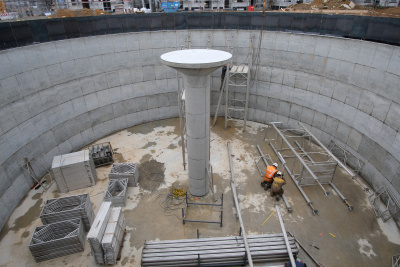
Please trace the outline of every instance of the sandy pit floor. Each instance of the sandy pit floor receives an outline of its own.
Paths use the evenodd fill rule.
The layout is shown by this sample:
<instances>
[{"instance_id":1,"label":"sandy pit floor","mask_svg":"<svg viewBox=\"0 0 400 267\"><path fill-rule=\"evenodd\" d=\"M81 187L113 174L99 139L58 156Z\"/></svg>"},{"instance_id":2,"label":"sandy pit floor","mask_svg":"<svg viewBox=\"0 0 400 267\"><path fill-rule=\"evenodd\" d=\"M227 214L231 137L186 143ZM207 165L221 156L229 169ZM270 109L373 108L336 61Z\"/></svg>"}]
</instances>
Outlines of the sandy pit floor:
<instances>
[{"instance_id":1,"label":"sandy pit floor","mask_svg":"<svg viewBox=\"0 0 400 267\"><path fill-rule=\"evenodd\" d=\"M296 237L313 255L323 266L391 266L391 256L400 253L400 235L397 225L391 220L384 223L381 219L377 219L368 199L368 195L358 183L338 168L335 174L334 183L355 208L355 212L349 212L346 206L332 189L325 186L330 196L324 196L323 191L317 186L302 187L320 213L314 216L301 194L287 174L287 183L284 187L286 196L293 210L292 214L288 212L282 200L277 201L260 187L261 178L255 164L259 154L256 148L257 144L276 161L276 156L264 138L268 126L256 123L249 122L245 132L242 131L242 123L236 122L225 130L223 119L219 118L216 126L211 129L211 161L214 177L214 196L210 193L204 197L199 198L188 195L191 202L213 203L213 197L219 203L222 193L224 197L223 212L223 227L217 224L191 223L182 224L181 208L184 207L184 199L175 200L169 197L170 187L188 189L187 170L183 169L179 119L170 119L143 124L121 131L97 141L96 143L111 142L115 153L114 158L115 162L131 162L139 164L139 187L128 187L126 205L123 209L127 226L121 257L118 266L140 266L141 253L145 240L165 240L197 238L197 229L201 237L237 236L240 225L236 215L230 184L231 176L226 142L230 142L232 158L242 216L247 235L282 233L276 212L262 227L263 223L275 209L274 205L278 203L287 230L293 233ZM2 230L0 237L0 266L96 266L87 241L83 252L39 263L35 262L28 248L31 236L36 226L42 225L39 215L47 199L88 193L96 214L104 197L110 165L96 168L98 180L95 186L66 193L59 194L55 182L46 193L42 188L30 191L17 207ZM219 220L220 207L190 206L186 219ZM300 249L299 257L307 262L309 266L316 266Z\"/></svg>"}]
</instances>

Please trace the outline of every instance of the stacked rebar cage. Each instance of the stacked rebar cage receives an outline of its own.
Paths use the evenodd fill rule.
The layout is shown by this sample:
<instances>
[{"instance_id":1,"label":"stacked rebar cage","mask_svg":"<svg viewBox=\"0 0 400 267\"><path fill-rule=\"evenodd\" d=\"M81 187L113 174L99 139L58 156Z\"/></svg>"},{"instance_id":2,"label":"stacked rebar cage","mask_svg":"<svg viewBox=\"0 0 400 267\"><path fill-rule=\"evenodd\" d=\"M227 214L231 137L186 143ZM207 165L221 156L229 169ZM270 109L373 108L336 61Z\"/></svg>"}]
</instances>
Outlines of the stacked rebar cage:
<instances>
[{"instance_id":1,"label":"stacked rebar cage","mask_svg":"<svg viewBox=\"0 0 400 267\"><path fill-rule=\"evenodd\" d=\"M131 187L136 187L139 179L139 171L137 165L138 164L130 163L114 163L111 168L109 175L109 179L121 179L128 178L128 186Z\"/></svg>"},{"instance_id":2,"label":"stacked rebar cage","mask_svg":"<svg viewBox=\"0 0 400 267\"><path fill-rule=\"evenodd\" d=\"M104 199L104 201L110 201L114 207L121 207L125 206L126 202L126 195L128 184L128 178L124 178L126 179L110 179L107 185L106 192Z\"/></svg>"},{"instance_id":3,"label":"stacked rebar cage","mask_svg":"<svg viewBox=\"0 0 400 267\"><path fill-rule=\"evenodd\" d=\"M112 148L110 142L105 142L107 143L96 144L89 147L88 149L94 161L95 167L111 164L114 162Z\"/></svg>"}]
</instances>

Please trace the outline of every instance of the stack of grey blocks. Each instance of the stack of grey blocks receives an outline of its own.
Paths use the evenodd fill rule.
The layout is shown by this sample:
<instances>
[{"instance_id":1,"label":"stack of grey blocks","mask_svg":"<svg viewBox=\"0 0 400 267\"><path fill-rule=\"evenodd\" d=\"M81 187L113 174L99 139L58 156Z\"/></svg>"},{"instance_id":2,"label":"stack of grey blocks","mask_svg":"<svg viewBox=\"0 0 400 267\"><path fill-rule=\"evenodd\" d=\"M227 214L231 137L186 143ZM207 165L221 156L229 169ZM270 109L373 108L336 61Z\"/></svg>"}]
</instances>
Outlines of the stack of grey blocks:
<instances>
[{"instance_id":1,"label":"stack of grey blocks","mask_svg":"<svg viewBox=\"0 0 400 267\"><path fill-rule=\"evenodd\" d=\"M94 218L94 214L90 200L89 194L83 194L81 195L72 196L60 198L47 200L40 214L40 217L43 224L48 224L57 222L62 221L74 219L82 219L85 231L89 231L93 222Z\"/></svg>"},{"instance_id":2,"label":"stack of grey blocks","mask_svg":"<svg viewBox=\"0 0 400 267\"><path fill-rule=\"evenodd\" d=\"M114 163L111 168L109 175L109 179L121 179L128 178L128 186L131 187L136 187L139 179L139 171L136 163Z\"/></svg>"},{"instance_id":3,"label":"stack of grey blocks","mask_svg":"<svg viewBox=\"0 0 400 267\"><path fill-rule=\"evenodd\" d=\"M121 207L125 206L126 202L126 195L128 184L128 178L123 178L125 179L110 179L107 185L106 192L104 199L104 201L108 201L111 202L113 207Z\"/></svg>"},{"instance_id":4,"label":"stack of grey blocks","mask_svg":"<svg viewBox=\"0 0 400 267\"><path fill-rule=\"evenodd\" d=\"M104 257L104 252L101 244L107 225L109 219L111 214L111 202L103 202L97 214L93 224L87 236L87 239L91 248L92 254L97 264L105 264Z\"/></svg>"},{"instance_id":5,"label":"stack of grey blocks","mask_svg":"<svg viewBox=\"0 0 400 267\"><path fill-rule=\"evenodd\" d=\"M73 219L75 220L62 221L42 226L36 227L29 243L29 249L34 257L36 262L40 262L84 251L84 241L85 233L83 224L81 219Z\"/></svg>"},{"instance_id":6,"label":"stack of grey blocks","mask_svg":"<svg viewBox=\"0 0 400 267\"><path fill-rule=\"evenodd\" d=\"M94 162L93 159L88 150L84 150L76 152L57 156L53 157L52 167L51 171L56 182L60 193L65 193L74 190L89 187L95 185L97 180Z\"/></svg>"},{"instance_id":7,"label":"stack of grey blocks","mask_svg":"<svg viewBox=\"0 0 400 267\"><path fill-rule=\"evenodd\" d=\"M121 207L115 207L117 208L112 208L110 217L104 234L102 240L101 244L104 252L104 260L106 265L112 265L116 264L118 255L121 247L126 226L125 219Z\"/></svg>"}]
</instances>

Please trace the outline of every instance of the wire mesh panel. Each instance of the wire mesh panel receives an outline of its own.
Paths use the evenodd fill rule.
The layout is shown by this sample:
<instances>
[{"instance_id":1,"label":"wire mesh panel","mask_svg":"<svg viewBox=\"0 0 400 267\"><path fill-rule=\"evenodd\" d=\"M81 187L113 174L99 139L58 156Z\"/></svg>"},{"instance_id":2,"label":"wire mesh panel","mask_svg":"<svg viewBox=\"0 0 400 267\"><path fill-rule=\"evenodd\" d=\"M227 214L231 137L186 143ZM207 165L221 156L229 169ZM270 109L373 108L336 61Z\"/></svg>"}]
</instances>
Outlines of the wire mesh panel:
<instances>
[{"instance_id":1,"label":"wire mesh panel","mask_svg":"<svg viewBox=\"0 0 400 267\"><path fill-rule=\"evenodd\" d=\"M307 165L312 172L318 177L318 181L322 184L328 184L332 182L337 165L337 163L324 163L322 164L307 164ZM317 183L313 176L312 176L308 170L304 169L303 173L299 179L298 180L300 185L317 185Z\"/></svg>"},{"instance_id":2,"label":"wire mesh panel","mask_svg":"<svg viewBox=\"0 0 400 267\"><path fill-rule=\"evenodd\" d=\"M84 239L85 233L81 219L76 219L74 220L62 221L42 226L36 227L30 241L29 249L34 257L36 262L40 262L67 255L84 251Z\"/></svg>"},{"instance_id":3,"label":"wire mesh panel","mask_svg":"<svg viewBox=\"0 0 400 267\"><path fill-rule=\"evenodd\" d=\"M389 189L385 187L381 187L380 189L376 191L373 195L369 196L369 199L374 209L376 216L377 217L381 217L383 221L387 221L400 211L400 204L396 199L393 194Z\"/></svg>"},{"instance_id":4,"label":"wire mesh panel","mask_svg":"<svg viewBox=\"0 0 400 267\"><path fill-rule=\"evenodd\" d=\"M106 193L104 199L104 201L110 201L114 207L118 207L125 206L126 200L126 195L128 184L128 178L123 178L125 179L110 179L110 180L107 185Z\"/></svg>"}]
</instances>

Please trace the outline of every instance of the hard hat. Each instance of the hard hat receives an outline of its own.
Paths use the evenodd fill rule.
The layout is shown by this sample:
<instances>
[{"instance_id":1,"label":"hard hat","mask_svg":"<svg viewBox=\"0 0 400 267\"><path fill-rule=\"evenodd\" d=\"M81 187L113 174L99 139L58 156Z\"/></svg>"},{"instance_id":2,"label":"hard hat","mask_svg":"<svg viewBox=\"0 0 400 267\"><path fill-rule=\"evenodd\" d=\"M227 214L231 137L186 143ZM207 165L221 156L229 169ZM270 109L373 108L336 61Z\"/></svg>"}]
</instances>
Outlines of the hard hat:
<instances>
[{"instance_id":1,"label":"hard hat","mask_svg":"<svg viewBox=\"0 0 400 267\"><path fill-rule=\"evenodd\" d=\"M281 171L278 171L277 174L277 176L282 176L282 175Z\"/></svg>"},{"instance_id":2,"label":"hard hat","mask_svg":"<svg viewBox=\"0 0 400 267\"><path fill-rule=\"evenodd\" d=\"M278 164L276 163L274 163L271 165L277 168L278 166Z\"/></svg>"}]
</instances>

